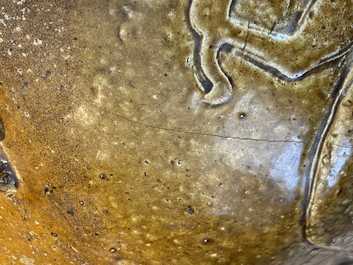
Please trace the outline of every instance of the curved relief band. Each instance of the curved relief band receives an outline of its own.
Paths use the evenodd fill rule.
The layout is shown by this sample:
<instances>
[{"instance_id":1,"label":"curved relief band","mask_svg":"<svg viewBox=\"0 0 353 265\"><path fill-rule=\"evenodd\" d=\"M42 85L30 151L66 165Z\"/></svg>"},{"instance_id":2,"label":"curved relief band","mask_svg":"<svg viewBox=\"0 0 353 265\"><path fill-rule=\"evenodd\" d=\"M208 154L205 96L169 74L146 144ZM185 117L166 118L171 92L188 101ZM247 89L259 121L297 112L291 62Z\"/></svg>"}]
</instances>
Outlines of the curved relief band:
<instances>
[{"instance_id":1,"label":"curved relief band","mask_svg":"<svg viewBox=\"0 0 353 265\"><path fill-rule=\"evenodd\" d=\"M329 138L329 132L332 128L337 114L348 92L348 90L352 88L353 82L353 52L352 48L342 64L341 74L337 81L331 94L331 103L327 108L320 127L317 133L310 151L310 163L305 175L307 183L304 202L305 216L305 224L303 233L308 243L312 245L324 248L337 249L334 247L328 247L321 245L321 243L316 241L309 236L312 225L312 219L315 215L315 208L314 206L318 183L320 177L320 163L323 159L324 154L322 151Z\"/></svg>"},{"instance_id":2,"label":"curved relief band","mask_svg":"<svg viewBox=\"0 0 353 265\"><path fill-rule=\"evenodd\" d=\"M287 30L288 34L285 34L273 31L269 32L258 27L250 27L249 23L247 27L236 19L232 19L230 15L231 10L237 1L218 1L209 5L217 5L218 14L212 14L208 16L204 15L205 9L209 8L207 1L197 0L190 0L188 13L190 26L192 30L195 39L194 60L194 69L196 79L200 88L205 94L203 101L211 105L220 105L230 101L234 87L220 65L219 54L221 48L227 45L233 48L235 51L234 55L241 57L253 65L285 81L291 82L303 79L320 68L330 65L346 55L352 44L331 54L328 54L308 67L297 72L289 73L280 69L285 69L285 65L275 65L262 58L260 54L265 54L271 44L285 41L289 45L296 40L298 34L305 25L306 18L317 1L318 0L312 0L307 3L301 16L296 20L295 25L291 25L292 30ZM254 47L246 42L252 36L259 38L265 43L269 44L262 47ZM216 33L215 31L214 24L218 26ZM216 22L212 21L212 18L217 18ZM247 32L245 38L243 32ZM225 19L220 20L221 16Z\"/></svg>"},{"instance_id":3,"label":"curved relief band","mask_svg":"<svg viewBox=\"0 0 353 265\"><path fill-rule=\"evenodd\" d=\"M312 9L317 0L304 0L298 1L288 0L288 9L292 9L290 8L296 4L293 2L302 2L303 7L303 11L299 12L294 12L293 16L284 28L276 29L277 20L273 25L270 31L266 30L262 27L253 23L252 27L252 31L256 31L259 34L265 34L270 38L274 40L284 40L289 38L300 32L304 24L309 13ZM231 0L228 7L228 13L227 11L229 21L236 27L241 27L246 30L248 26L248 22L243 19L239 17L235 17L233 14L236 6L239 2L239 0Z\"/></svg>"},{"instance_id":4,"label":"curved relief band","mask_svg":"<svg viewBox=\"0 0 353 265\"><path fill-rule=\"evenodd\" d=\"M346 46L338 49L334 52L326 54L310 65L296 72L285 72L286 65L278 65L263 58L262 54L266 54L270 45L264 45L264 47L257 47L247 43L248 36L255 36L265 43L275 44L284 41L289 45L297 39L305 26L310 11L319 1L315 0L307 1L301 16L297 18L296 23L283 32L273 31L269 32L258 26L251 27L240 20L231 18L231 10L238 1L220 1L214 2L202 0L191 0L188 12L190 26L195 37L194 64L195 75L201 90L205 93L204 102L214 106L224 104L231 99L234 86L221 66L219 58L220 51L225 47L232 51L232 55L242 58L255 67L285 82L293 82L302 80L320 70L331 67L340 62L339 67L340 73L335 85L331 91L330 100L320 126L315 136L309 154L310 161L304 176L306 183L303 206L303 237L309 245L334 250L336 249L321 245L308 237L308 228L311 224L312 207L317 177L317 169L321 154L322 147L326 141L327 135L337 111L347 90L352 86L352 60L353 53L352 42ZM218 14L212 14L205 18L203 11L208 8L207 1L209 5L217 5ZM218 29L215 33L211 15L218 19L224 17L222 21L217 21ZM245 37L242 31L248 32Z\"/></svg>"}]
</instances>

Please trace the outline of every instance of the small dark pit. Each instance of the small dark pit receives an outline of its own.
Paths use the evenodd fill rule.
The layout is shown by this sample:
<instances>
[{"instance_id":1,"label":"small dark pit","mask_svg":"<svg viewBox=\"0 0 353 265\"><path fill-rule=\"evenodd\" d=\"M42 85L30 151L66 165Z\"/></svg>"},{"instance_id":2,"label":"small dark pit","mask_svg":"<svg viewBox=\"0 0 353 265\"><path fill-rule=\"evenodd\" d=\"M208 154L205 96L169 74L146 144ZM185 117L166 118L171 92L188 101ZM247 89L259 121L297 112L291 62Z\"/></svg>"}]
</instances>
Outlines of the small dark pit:
<instances>
[{"instance_id":1,"label":"small dark pit","mask_svg":"<svg viewBox=\"0 0 353 265\"><path fill-rule=\"evenodd\" d=\"M186 212L187 213L191 215L192 215L196 212L195 211L193 207L189 205L190 206L187 206L185 210Z\"/></svg>"}]
</instances>

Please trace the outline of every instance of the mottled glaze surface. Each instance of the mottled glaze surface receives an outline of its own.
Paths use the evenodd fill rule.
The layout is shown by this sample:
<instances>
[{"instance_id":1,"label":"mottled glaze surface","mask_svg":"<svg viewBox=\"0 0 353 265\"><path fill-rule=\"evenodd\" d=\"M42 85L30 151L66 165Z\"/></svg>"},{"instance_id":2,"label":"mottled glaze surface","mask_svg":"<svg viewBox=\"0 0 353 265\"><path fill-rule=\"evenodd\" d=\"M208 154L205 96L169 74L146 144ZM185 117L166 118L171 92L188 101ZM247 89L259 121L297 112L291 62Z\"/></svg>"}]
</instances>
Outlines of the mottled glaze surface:
<instances>
[{"instance_id":1,"label":"mottled glaze surface","mask_svg":"<svg viewBox=\"0 0 353 265\"><path fill-rule=\"evenodd\" d=\"M3 226L0 230L0 264L38 265L42 264L143 265L251 265L274 264L297 265L308 264L335 265L348 260L353 253L352 224L352 101L351 42L353 38L353 4L351 0L331 1L263 1L161 0L55 0L0 0L0 116L4 126L0 126L2 155L17 175L17 182L0 183L0 216Z\"/></svg>"}]
</instances>

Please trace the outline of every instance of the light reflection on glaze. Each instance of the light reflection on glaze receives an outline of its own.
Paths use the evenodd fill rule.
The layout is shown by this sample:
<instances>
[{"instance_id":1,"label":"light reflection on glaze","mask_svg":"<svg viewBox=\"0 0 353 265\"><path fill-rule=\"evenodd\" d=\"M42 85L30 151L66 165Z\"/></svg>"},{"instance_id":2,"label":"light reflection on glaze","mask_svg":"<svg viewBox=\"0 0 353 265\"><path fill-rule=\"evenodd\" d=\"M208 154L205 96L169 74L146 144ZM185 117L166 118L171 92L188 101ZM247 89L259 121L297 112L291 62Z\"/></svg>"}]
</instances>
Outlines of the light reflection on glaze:
<instances>
[{"instance_id":1,"label":"light reflection on glaze","mask_svg":"<svg viewBox=\"0 0 353 265\"><path fill-rule=\"evenodd\" d=\"M214 144L217 148L217 152L222 158L222 163L235 170L241 172L240 175L249 176L255 176L261 184L265 186L272 182L276 188L277 196L284 198L289 202L293 199L296 193L301 176L299 172L301 159L303 152L304 144L298 140L298 135L305 135L308 129L303 120L299 118L294 121L288 117L294 113L282 115L276 110L276 99L265 92L260 93L255 90L250 90L245 92L236 104L217 134L224 134L232 132L237 132L237 136L258 139L258 141L247 141L241 140L227 141L223 139L214 139ZM214 205L214 215L230 213L234 212L234 201L236 201L236 188L234 188L233 196L231 200L227 201L227 196L223 196L223 200ZM246 113L246 119L237 121L234 117L238 117L239 113ZM262 127L255 127L253 126L261 120L266 120ZM238 182L237 186L245 186ZM263 91L269 91L265 87ZM273 143L274 139L279 141ZM230 209L227 205L231 205Z\"/></svg>"},{"instance_id":2,"label":"light reflection on glaze","mask_svg":"<svg viewBox=\"0 0 353 265\"><path fill-rule=\"evenodd\" d=\"M299 179L298 178L302 152L303 152L303 144L293 143L288 143L283 147L283 152L273 159L273 163L271 167L270 175L276 182L281 183L286 187L286 189L292 192L298 187L298 183Z\"/></svg>"},{"instance_id":3,"label":"light reflection on glaze","mask_svg":"<svg viewBox=\"0 0 353 265\"><path fill-rule=\"evenodd\" d=\"M340 179L340 175L347 165L347 163L350 159L352 154L352 146L348 139L344 138L342 142L343 142L342 145L336 146L334 146L332 151L333 155L333 157L331 157L331 165L330 170L328 175L327 184L329 188L334 188Z\"/></svg>"}]
</instances>

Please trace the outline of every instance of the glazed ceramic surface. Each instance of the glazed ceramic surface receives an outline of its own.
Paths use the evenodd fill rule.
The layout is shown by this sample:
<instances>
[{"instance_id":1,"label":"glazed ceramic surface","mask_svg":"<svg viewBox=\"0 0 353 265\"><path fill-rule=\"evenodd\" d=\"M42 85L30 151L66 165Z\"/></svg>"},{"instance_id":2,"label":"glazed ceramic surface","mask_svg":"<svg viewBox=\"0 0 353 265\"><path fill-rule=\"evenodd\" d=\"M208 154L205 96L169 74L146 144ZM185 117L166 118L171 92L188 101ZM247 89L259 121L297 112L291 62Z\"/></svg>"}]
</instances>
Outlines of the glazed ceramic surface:
<instances>
[{"instance_id":1,"label":"glazed ceramic surface","mask_svg":"<svg viewBox=\"0 0 353 265\"><path fill-rule=\"evenodd\" d=\"M353 2L349 0L262 0L137 0L0 0L0 136L1 142L0 193L0 264L49 265L174 265L300 265L304 264L337 265L350 264L353 253L353 48Z\"/></svg>"}]
</instances>

